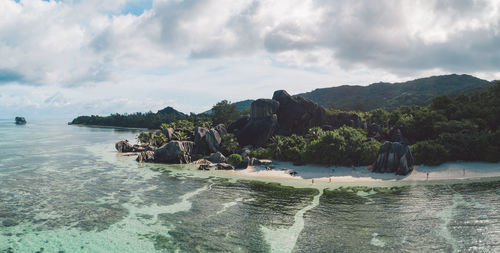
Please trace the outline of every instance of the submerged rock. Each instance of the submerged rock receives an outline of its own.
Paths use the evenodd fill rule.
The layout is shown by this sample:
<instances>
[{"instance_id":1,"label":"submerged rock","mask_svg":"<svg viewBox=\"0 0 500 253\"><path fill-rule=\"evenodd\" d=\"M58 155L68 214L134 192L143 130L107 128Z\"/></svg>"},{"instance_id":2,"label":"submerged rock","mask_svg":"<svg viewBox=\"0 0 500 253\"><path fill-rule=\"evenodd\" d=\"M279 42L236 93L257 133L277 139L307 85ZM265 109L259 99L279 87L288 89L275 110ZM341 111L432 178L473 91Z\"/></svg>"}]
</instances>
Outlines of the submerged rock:
<instances>
[{"instance_id":1,"label":"submerged rock","mask_svg":"<svg viewBox=\"0 0 500 253\"><path fill-rule=\"evenodd\" d=\"M376 162L374 163L372 171L377 172L385 173L386 172L395 173L398 175L406 175L413 170L413 166L414 160L409 147L398 142L385 142L381 147L378 154Z\"/></svg>"}]
</instances>

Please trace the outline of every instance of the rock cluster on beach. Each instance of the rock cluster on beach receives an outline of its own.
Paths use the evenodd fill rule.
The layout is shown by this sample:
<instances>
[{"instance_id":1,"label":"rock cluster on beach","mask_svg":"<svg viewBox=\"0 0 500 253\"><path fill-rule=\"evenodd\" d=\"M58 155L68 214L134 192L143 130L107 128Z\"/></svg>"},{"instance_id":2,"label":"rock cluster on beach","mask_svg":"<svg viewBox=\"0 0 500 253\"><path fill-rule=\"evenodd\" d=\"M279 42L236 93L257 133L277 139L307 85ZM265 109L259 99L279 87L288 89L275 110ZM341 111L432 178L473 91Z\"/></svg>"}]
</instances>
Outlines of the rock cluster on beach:
<instances>
[{"instance_id":1,"label":"rock cluster on beach","mask_svg":"<svg viewBox=\"0 0 500 253\"><path fill-rule=\"evenodd\" d=\"M414 169L412 168L414 160L410 150L409 146L402 144L398 142L385 142L380 149L376 160L371 171L383 173L386 172L395 173L398 175L407 175Z\"/></svg>"},{"instance_id":2,"label":"rock cluster on beach","mask_svg":"<svg viewBox=\"0 0 500 253\"><path fill-rule=\"evenodd\" d=\"M370 124L363 122L360 116L354 113L343 112L327 115L326 110L311 100L298 96L292 96L282 89L274 92L272 99L258 99L252 102L250 110L250 115L246 115L232 122L227 129L225 125L221 124L209 129L199 126L192 130L166 128L162 130L169 143L159 147L148 145L132 145L126 141L116 142L116 149L120 152L138 152L137 162L187 163L194 163L199 165L201 169L215 168L222 169L230 169L235 167L227 163L227 159L221 152L222 138L229 133L234 134L240 146L238 151L241 156L242 163L236 167L245 167L259 162L254 158L250 157L251 149L265 146L271 137L278 135L304 135L311 127L320 127L324 130L332 130L345 125L355 128L362 128L368 131L367 140L372 139L379 141L388 140L392 142L385 142L381 147L373 167L373 172L387 172L405 175L412 171L413 159L409 146L412 142L404 137L408 131L407 125L398 123L393 126L389 134L385 134L381 126L374 123ZM179 136L187 137L179 141Z\"/></svg>"}]
</instances>

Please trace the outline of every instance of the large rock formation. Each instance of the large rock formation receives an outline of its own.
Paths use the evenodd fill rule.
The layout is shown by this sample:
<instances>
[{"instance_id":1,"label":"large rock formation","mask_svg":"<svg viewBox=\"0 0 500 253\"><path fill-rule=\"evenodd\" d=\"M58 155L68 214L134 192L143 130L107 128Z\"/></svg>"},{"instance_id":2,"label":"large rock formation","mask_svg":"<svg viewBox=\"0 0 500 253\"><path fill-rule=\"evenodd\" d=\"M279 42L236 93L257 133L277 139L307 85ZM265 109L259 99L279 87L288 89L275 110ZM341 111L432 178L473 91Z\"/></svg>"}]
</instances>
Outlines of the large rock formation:
<instances>
[{"instance_id":1,"label":"large rock formation","mask_svg":"<svg viewBox=\"0 0 500 253\"><path fill-rule=\"evenodd\" d=\"M267 117L271 116L277 112L280 105L276 100L268 99L258 99L251 103L251 117L256 118L260 118Z\"/></svg>"},{"instance_id":2,"label":"large rock formation","mask_svg":"<svg viewBox=\"0 0 500 253\"><path fill-rule=\"evenodd\" d=\"M235 131L237 131L241 129L249 122L250 118L250 116L248 115L243 115L245 116L241 116L241 117L230 124L227 130L228 130L229 133L235 133Z\"/></svg>"},{"instance_id":3,"label":"large rock formation","mask_svg":"<svg viewBox=\"0 0 500 253\"><path fill-rule=\"evenodd\" d=\"M166 137L168 141L171 141L173 139L175 132L173 128L166 128L162 130L162 132Z\"/></svg>"},{"instance_id":4,"label":"large rock formation","mask_svg":"<svg viewBox=\"0 0 500 253\"><path fill-rule=\"evenodd\" d=\"M248 145L259 146L265 145L269 138L273 137L278 125L278 119L276 113L279 106L279 102L269 99L259 99L251 103L251 113L250 117L243 117L231 124L230 129L236 136L240 145L244 146Z\"/></svg>"},{"instance_id":5,"label":"large rock formation","mask_svg":"<svg viewBox=\"0 0 500 253\"><path fill-rule=\"evenodd\" d=\"M194 131L194 133L195 153L204 154L208 154L209 152L208 144L205 137L209 130L203 127L196 127Z\"/></svg>"},{"instance_id":6,"label":"large rock formation","mask_svg":"<svg viewBox=\"0 0 500 253\"><path fill-rule=\"evenodd\" d=\"M188 141L172 141L167 144L159 148L154 151L154 162L175 163L191 163L191 156L194 149L194 142Z\"/></svg>"},{"instance_id":7,"label":"large rock formation","mask_svg":"<svg viewBox=\"0 0 500 253\"><path fill-rule=\"evenodd\" d=\"M130 152L134 152L134 150L133 145L132 145L126 140L124 141L120 141L115 144L115 148L116 148L118 152L123 153Z\"/></svg>"},{"instance_id":8,"label":"large rock formation","mask_svg":"<svg viewBox=\"0 0 500 253\"><path fill-rule=\"evenodd\" d=\"M381 147L379 151L377 159L373 166L372 171L384 173L385 172L395 173L398 175L406 175L413 170L413 166L414 160L409 147L398 142L385 142Z\"/></svg>"},{"instance_id":9,"label":"large rock formation","mask_svg":"<svg viewBox=\"0 0 500 253\"><path fill-rule=\"evenodd\" d=\"M292 96L283 90L274 91L273 100L279 101L279 107L277 113L279 128L279 134L284 135L297 134L302 135L306 133L309 128L317 126L322 126L326 120L326 113L323 107L308 99L298 96Z\"/></svg>"},{"instance_id":10,"label":"large rock formation","mask_svg":"<svg viewBox=\"0 0 500 253\"><path fill-rule=\"evenodd\" d=\"M205 138L209 148L210 152L215 153L219 151L223 136L227 134L227 131L224 125L225 124L220 124L215 127L211 129L206 133Z\"/></svg>"}]
</instances>

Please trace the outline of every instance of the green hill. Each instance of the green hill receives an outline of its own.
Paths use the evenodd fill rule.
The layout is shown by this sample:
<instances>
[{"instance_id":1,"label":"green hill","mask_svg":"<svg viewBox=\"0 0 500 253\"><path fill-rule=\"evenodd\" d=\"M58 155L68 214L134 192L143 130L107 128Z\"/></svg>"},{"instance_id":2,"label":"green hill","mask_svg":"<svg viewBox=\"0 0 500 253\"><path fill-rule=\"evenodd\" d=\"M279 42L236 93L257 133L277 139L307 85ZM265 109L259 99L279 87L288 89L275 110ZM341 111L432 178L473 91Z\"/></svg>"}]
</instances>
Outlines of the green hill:
<instances>
[{"instance_id":1,"label":"green hill","mask_svg":"<svg viewBox=\"0 0 500 253\"><path fill-rule=\"evenodd\" d=\"M366 111L378 108L382 108L391 110L403 105L424 105L430 103L433 97L444 95L448 95L452 96L461 93L480 89L489 86L491 82L468 75L462 75L452 74L450 75L435 76L399 83L376 83L366 86L353 86L345 85L336 87L316 89L308 93L296 94L312 100L325 107L332 107L344 110L359 110Z\"/></svg>"}]
</instances>

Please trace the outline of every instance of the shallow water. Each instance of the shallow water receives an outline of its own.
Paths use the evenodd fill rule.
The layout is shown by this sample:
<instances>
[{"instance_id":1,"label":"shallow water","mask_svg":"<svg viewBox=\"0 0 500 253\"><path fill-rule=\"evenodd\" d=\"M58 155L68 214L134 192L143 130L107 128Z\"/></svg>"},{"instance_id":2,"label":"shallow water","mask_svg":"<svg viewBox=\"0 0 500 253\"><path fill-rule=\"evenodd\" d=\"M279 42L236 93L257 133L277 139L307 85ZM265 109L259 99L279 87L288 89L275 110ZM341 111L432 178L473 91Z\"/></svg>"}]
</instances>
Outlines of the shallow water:
<instances>
[{"instance_id":1,"label":"shallow water","mask_svg":"<svg viewBox=\"0 0 500 253\"><path fill-rule=\"evenodd\" d=\"M195 173L183 166L148 165L136 163L133 158L120 156L114 150L114 143L122 138L133 141L138 132L128 129L100 128L69 126L61 122L30 122L24 126L17 126L9 121L0 121L0 252L211 252L215 251L236 252L350 252L435 251L451 252L455 251L500 252L500 181L432 185L428 184L388 188L357 187L333 189L294 188L273 183L228 179Z\"/></svg>"}]
</instances>

